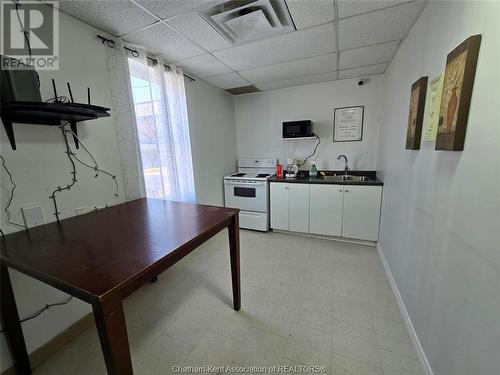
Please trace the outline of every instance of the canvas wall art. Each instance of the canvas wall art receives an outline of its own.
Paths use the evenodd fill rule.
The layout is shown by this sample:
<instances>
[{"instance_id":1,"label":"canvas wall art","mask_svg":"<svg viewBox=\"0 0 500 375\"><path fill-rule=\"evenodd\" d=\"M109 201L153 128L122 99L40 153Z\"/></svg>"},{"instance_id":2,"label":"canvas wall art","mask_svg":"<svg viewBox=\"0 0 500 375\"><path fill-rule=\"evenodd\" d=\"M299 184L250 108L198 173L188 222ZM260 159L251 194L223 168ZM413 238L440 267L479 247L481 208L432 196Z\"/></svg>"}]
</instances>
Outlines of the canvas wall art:
<instances>
[{"instance_id":1,"label":"canvas wall art","mask_svg":"<svg viewBox=\"0 0 500 375\"><path fill-rule=\"evenodd\" d=\"M410 102L408 119L407 130L406 149L412 150L416 150L420 149L421 138L425 104L428 77L422 77L414 83L411 87Z\"/></svg>"},{"instance_id":2,"label":"canvas wall art","mask_svg":"<svg viewBox=\"0 0 500 375\"><path fill-rule=\"evenodd\" d=\"M423 142L433 142L436 140L439 117L441 99L442 95L443 81L443 76L439 75L430 82L427 95L426 110L425 122L424 126L423 135Z\"/></svg>"},{"instance_id":3,"label":"canvas wall art","mask_svg":"<svg viewBox=\"0 0 500 375\"><path fill-rule=\"evenodd\" d=\"M463 150L468 119L469 110L473 87L477 62L481 40L481 35L473 35L448 54L447 58L440 111L438 131L436 141L435 150L441 150L459 151Z\"/></svg>"}]
</instances>

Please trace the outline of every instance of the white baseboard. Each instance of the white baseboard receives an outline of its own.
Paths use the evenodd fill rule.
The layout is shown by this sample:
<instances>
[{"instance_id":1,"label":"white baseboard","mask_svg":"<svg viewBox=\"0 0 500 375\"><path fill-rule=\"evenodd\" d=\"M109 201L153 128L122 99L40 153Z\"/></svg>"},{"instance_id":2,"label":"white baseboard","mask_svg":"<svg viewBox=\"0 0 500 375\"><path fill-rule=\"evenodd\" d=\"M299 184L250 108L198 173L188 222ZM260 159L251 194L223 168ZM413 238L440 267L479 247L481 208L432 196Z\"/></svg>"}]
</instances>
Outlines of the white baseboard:
<instances>
[{"instance_id":1,"label":"white baseboard","mask_svg":"<svg viewBox=\"0 0 500 375\"><path fill-rule=\"evenodd\" d=\"M379 244L377 242L376 248L384 269L387 276L400 311L411 340L414 347L417 353L420 362L423 368L427 375L434 375L432 369L418 337L403 300L400 294L385 257Z\"/></svg>"},{"instance_id":2,"label":"white baseboard","mask_svg":"<svg viewBox=\"0 0 500 375\"><path fill-rule=\"evenodd\" d=\"M29 354L29 360L32 368L34 368L51 355L58 351L76 337L84 332L95 324L93 314L91 312L68 327L62 332L40 347ZM18 373L13 365L0 373L0 375L15 375Z\"/></svg>"},{"instance_id":3,"label":"white baseboard","mask_svg":"<svg viewBox=\"0 0 500 375\"><path fill-rule=\"evenodd\" d=\"M276 233L292 235L304 237L321 239L344 243L375 247L377 242L371 241L354 239L345 237L341 237L324 235L319 235L310 233L300 232L288 231L275 229L271 229L273 233Z\"/></svg>"}]
</instances>

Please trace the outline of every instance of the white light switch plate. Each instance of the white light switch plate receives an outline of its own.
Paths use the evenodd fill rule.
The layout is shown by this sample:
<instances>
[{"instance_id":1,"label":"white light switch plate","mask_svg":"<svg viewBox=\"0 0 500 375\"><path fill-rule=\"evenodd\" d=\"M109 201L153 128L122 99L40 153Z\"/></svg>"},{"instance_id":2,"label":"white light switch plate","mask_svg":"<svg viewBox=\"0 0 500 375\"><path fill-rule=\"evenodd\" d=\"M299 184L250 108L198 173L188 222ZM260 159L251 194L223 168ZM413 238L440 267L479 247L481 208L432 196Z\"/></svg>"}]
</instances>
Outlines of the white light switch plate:
<instances>
[{"instance_id":1,"label":"white light switch plate","mask_svg":"<svg viewBox=\"0 0 500 375\"><path fill-rule=\"evenodd\" d=\"M25 224L28 228L44 224L42 212L42 210L40 206L31 206L29 207L23 207L21 208Z\"/></svg>"}]
</instances>

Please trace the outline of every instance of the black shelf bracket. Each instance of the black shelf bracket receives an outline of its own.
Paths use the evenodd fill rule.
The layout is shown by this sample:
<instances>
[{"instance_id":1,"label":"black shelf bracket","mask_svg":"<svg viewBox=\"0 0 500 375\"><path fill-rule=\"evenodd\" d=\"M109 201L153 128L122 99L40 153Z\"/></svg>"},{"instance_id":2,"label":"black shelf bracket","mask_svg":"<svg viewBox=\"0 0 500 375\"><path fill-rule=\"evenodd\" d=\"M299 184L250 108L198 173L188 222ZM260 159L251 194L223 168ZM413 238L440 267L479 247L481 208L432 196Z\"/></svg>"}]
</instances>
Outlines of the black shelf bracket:
<instances>
[{"instance_id":1,"label":"black shelf bracket","mask_svg":"<svg viewBox=\"0 0 500 375\"><path fill-rule=\"evenodd\" d=\"M5 131L13 150L17 150L13 127L13 123L39 125L60 126L68 122L73 134L73 138L76 149L79 149L79 145L77 125L78 122L93 120L104 117L109 117L109 108L94 105L77 103L52 103L30 102L13 102L2 105L1 116Z\"/></svg>"},{"instance_id":2,"label":"black shelf bracket","mask_svg":"<svg viewBox=\"0 0 500 375\"><path fill-rule=\"evenodd\" d=\"M2 116L2 120L4 127L6 133L9 140L11 146L13 150L16 150L16 145L13 127L13 124L11 120L8 116Z\"/></svg>"},{"instance_id":3,"label":"black shelf bracket","mask_svg":"<svg viewBox=\"0 0 500 375\"><path fill-rule=\"evenodd\" d=\"M70 121L70 126L72 133L74 142L76 149L79 149L79 142L77 134L77 126L75 121Z\"/></svg>"}]
</instances>

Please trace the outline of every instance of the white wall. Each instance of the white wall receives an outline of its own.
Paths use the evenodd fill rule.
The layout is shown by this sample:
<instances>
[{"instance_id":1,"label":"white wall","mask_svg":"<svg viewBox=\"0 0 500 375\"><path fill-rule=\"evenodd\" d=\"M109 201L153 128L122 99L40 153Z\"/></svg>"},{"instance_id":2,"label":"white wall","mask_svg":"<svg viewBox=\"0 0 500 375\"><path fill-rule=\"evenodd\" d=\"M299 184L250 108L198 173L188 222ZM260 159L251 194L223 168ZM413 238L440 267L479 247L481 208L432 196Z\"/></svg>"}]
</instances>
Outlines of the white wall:
<instances>
[{"instance_id":1,"label":"white wall","mask_svg":"<svg viewBox=\"0 0 500 375\"><path fill-rule=\"evenodd\" d=\"M231 95L200 80L193 82L186 81L186 88L197 201L201 203L223 205L222 177L236 169L236 152L233 99ZM37 204L42 207L45 222L54 221L52 202L47 198L58 185L64 186L70 182L70 165L66 156L63 138L57 127L14 124L17 147L15 152L11 148L1 124L1 153L13 175L17 186L10 211L15 222L22 222L20 207ZM76 101L86 101L86 88L90 85L92 93L92 103L111 107L111 95L104 48L96 36L99 31L61 13L60 24L60 71L40 72L42 100L52 98L51 78L55 78L59 95L67 95L65 82L69 81ZM93 207L108 203L116 204L125 201L120 158L116 138L115 121L112 117L88 122L78 126L79 136L104 168L118 174L120 198L114 199L114 186L111 180L105 177L95 179L92 171L78 167L78 184L69 192L63 192L57 197L62 218L74 216L76 207ZM74 298L68 305L51 309L35 319L22 324L29 353L54 337L66 328L91 311L90 306ZM63 300L67 295L26 276L11 270L12 281L20 316L24 317L48 303ZM9 367L12 362L2 333L0 372ZM1 206L5 208L10 190L7 174L2 170ZM6 217L2 211L1 228L8 233L17 229L6 224ZM87 161L84 151L80 148L79 156Z\"/></svg>"},{"instance_id":2,"label":"white wall","mask_svg":"<svg viewBox=\"0 0 500 375\"><path fill-rule=\"evenodd\" d=\"M188 106L188 112L195 183L197 202L205 204L223 205L223 176L234 172L236 168L236 151L233 96L199 79L193 82L186 79L186 91Z\"/></svg>"},{"instance_id":3,"label":"white wall","mask_svg":"<svg viewBox=\"0 0 500 375\"><path fill-rule=\"evenodd\" d=\"M497 375L500 368L500 139L499 93L500 75L498 62L500 57L500 2L435 2L431 1L398 52L386 73L386 89L382 92L385 99L379 149L379 169L385 184L381 223L380 244L415 328L435 375ZM464 152L434 151L434 143L423 143L421 151L405 151L406 126L411 84L422 76L428 75L430 80L444 72L446 55L469 36L479 33L483 35L469 118Z\"/></svg>"},{"instance_id":4,"label":"white wall","mask_svg":"<svg viewBox=\"0 0 500 375\"><path fill-rule=\"evenodd\" d=\"M381 104L382 97L380 93L383 87L383 76L373 76L367 84L361 87L357 85L358 80L349 79L281 89L235 97L235 114L237 137L238 157L278 157L285 165L287 158L303 159L311 153L316 140L282 141L282 121L309 119L313 121L313 130L322 138L316 158L318 167L324 169L334 169L343 168L343 162L335 160L339 154L347 155L351 169L376 169L376 164ZM333 108L351 105L365 105L363 138L361 142L333 143Z\"/></svg>"},{"instance_id":5,"label":"white wall","mask_svg":"<svg viewBox=\"0 0 500 375\"><path fill-rule=\"evenodd\" d=\"M36 204L42 207L45 222L54 221L52 202L47 198L58 185L64 186L71 181L70 165L65 153L64 143L60 130L56 127L14 124L17 150L13 152L1 124L1 151L14 177L17 186L11 212L15 221L22 222L20 207L27 205ZM55 78L59 95L67 95L65 82L70 81L75 100L86 102L86 87L91 86L92 103L105 106L111 106L111 100L107 68L103 46L96 38L95 30L61 13L60 24L60 71L40 71L42 100L53 97L50 78ZM105 118L78 125L79 136L104 168L118 174L120 199L114 198L114 183L104 176L96 179L93 172L78 166L78 184L68 192L63 192L58 195L58 203L63 217L75 216L75 207L92 207L108 202L115 204L124 201L124 194L121 173L121 164L116 141L115 123L113 118ZM22 324L29 352L36 349L86 314L91 311L89 305L75 299L67 305L51 309L35 319ZM16 272L11 272L12 282L21 318L30 314L46 304L64 299L65 294ZM6 207L10 186L6 173L2 170L1 207ZM11 365L10 357L2 333L1 350L1 370ZM6 217L2 211L1 226L7 233L16 229L6 225ZM85 160L89 160L81 147L77 154Z\"/></svg>"}]
</instances>

